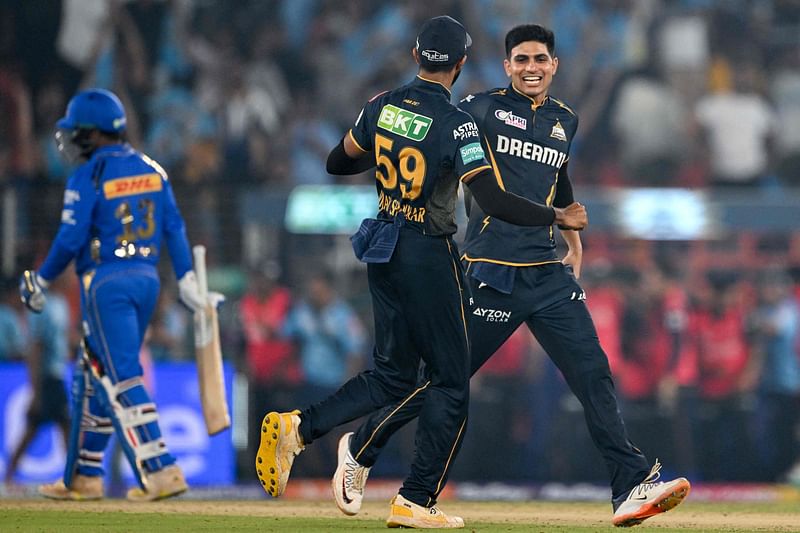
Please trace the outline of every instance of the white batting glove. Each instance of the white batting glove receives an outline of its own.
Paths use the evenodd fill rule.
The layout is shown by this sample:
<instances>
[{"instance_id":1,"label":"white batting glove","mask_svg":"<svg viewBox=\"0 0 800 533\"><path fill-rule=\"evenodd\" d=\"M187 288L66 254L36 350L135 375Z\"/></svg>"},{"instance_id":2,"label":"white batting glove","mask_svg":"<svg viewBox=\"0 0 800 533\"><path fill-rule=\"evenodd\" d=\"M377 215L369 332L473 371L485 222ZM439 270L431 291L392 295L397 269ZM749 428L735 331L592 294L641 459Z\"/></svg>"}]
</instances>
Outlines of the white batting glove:
<instances>
[{"instance_id":1,"label":"white batting glove","mask_svg":"<svg viewBox=\"0 0 800 533\"><path fill-rule=\"evenodd\" d=\"M212 291L208 292L205 301L200 293L195 272L191 269L178 281L179 297L181 301L190 311L195 312L204 309L208 303L213 307L218 307L221 303L225 301L225 296L221 293Z\"/></svg>"}]
</instances>

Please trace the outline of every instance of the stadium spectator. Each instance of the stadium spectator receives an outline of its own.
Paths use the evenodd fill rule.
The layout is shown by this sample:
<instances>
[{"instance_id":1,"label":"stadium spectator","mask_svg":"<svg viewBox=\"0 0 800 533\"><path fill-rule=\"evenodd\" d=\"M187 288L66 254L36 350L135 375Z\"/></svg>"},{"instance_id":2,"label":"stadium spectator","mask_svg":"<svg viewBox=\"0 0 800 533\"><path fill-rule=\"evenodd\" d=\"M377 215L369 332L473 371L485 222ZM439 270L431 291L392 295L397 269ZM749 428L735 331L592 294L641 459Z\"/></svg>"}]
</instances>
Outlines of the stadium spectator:
<instances>
[{"instance_id":1,"label":"stadium spectator","mask_svg":"<svg viewBox=\"0 0 800 533\"><path fill-rule=\"evenodd\" d=\"M757 384L758 406L754 416L756 448L763 478L767 480L780 481L796 460L800 459L800 447L796 434L800 420L800 358L797 351L800 325L800 309L792 291L793 287L791 280L780 267L771 267L760 273L758 283L758 296L759 304L751 316L751 330L753 337L753 354L751 367Z\"/></svg>"},{"instance_id":2,"label":"stadium spectator","mask_svg":"<svg viewBox=\"0 0 800 533\"><path fill-rule=\"evenodd\" d=\"M20 440L15 446L9 460L4 480L8 484L13 482L19 462L39 431L45 423L52 422L58 426L64 443L64 449L68 449L69 419L65 380L66 367L70 356L70 318L68 304L62 293L67 283L66 278L61 278L51 285L48 295L48 304L41 314L26 312L27 330L27 344L25 358L31 390L31 396L27 412L25 430Z\"/></svg>"},{"instance_id":3,"label":"stadium spectator","mask_svg":"<svg viewBox=\"0 0 800 533\"><path fill-rule=\"evenodd\" d=\"M773 143L777 118L766 100L759 94L757 83L761 75L755 64L745 59L734 59L727 61L720 59L716 65L716 76L711 92L698 101L694 110L695 119L702 131L701 139L708 146L711 185L719 187L763 185L767 180L772 162Z\"/></svg>"}]
</instances>

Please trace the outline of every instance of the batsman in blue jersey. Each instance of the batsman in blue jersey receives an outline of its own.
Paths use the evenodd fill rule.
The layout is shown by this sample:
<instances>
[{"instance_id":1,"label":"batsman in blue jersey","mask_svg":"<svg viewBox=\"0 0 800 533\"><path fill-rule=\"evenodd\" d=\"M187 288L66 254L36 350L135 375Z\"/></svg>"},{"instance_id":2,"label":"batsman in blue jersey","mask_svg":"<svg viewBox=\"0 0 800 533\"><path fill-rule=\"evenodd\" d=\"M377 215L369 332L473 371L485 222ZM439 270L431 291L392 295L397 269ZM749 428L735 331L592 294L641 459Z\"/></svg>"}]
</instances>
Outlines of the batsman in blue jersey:
<instances>
[{"instance_id":1,"label":"batsman in blue jersey","mask_svg":"<svg viewBox=\"0 0 800 533\"><path fill-rule=\"evenodd\" d=\"M61 154L72 163L80 163L68 180L64 196L60 228L40 269L24 271L20 288L23 303L34 312L41 312L45 304L47 287L73 259L80 282L83 333L82 354L74 374L72 390L73 410L64 479L38 488L45 497L66 500L98 499L103 497L103 454L111 435L115 433L140 486L127 491L128 500L149 501L174 496L188 489L185 478L168 449L159 427L157 409L144 386L139 355L146 328L156 305L160 284L156 266L166 248L169 252L178 282L181 301L193 311L207 305L197 286L184 224L165 171L154 161L134 149L125 141L126 113L116 94L102 89L90 89L77 93L69 102L65 116L57 122L56 140ZM206 298L217 304L222 296L214 293Z\"/></svg>"}]
</instances>

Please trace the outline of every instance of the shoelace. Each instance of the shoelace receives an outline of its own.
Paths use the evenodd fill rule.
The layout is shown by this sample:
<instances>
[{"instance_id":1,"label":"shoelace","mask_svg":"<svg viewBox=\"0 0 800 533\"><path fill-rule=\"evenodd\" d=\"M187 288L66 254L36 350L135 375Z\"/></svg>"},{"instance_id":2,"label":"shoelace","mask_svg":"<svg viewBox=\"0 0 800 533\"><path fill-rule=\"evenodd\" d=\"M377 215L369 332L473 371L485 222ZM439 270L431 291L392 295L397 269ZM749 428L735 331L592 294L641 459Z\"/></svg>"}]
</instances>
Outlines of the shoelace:
<instances>
[{"instance_id":1,"label":"shoelace","mask_svg":"<svg viewBox=\"0 0 800 533\"><path fill-rule=\"evenodd\" d=\"M647 477L631 491L629 497L635 494L638 496L643 494L655 487L664 483L660 481L656 481L660 478L660 473L661 465L657 458Z\"/></svg>"},{"instance_id":2,"label":"shoelace","mask_svg":"<svg viewBox=\"0 0 800 533\"><path fill-rule=\"evenodd\" d=\"M365 484L365 480L368 469L354 461L346 460L346 466L344 474L344 479L345 487L353 490L359 493L363 493L363 489Z\"/></svg>"}]
</instances>

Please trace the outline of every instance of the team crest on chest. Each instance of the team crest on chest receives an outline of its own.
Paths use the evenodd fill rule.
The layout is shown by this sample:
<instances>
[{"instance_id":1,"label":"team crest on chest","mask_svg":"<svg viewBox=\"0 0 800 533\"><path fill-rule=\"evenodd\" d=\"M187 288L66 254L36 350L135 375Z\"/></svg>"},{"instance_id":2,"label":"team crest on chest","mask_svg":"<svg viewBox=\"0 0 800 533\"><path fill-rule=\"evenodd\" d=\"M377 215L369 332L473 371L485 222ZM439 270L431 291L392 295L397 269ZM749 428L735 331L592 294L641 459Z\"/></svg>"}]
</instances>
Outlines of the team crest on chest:
<instances>
[{"instance_id":1,"label":"team crest on chest","mask_svg":"<svg viewBox=\"0 0 800 533\"><path fill-rule=\"evenodd\" d=\"M559 121L558 120L553 127L551 131L550 137L566 142L567 140L565 132Z\"/></svg>"},{"instance_id":2,"label":"team crest on chest","mask_svg":"<svg viewBox=\"0 0 800 533\"><path fill-rule=\"evenodd\" d=\"M506 124L520 129L525 130L527 126L527 120L522 117L514 115L511 111L504 111L506 110L497 109L494 114L497 119L504 122Z\"/></svg>"}]
</instances>

